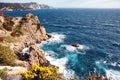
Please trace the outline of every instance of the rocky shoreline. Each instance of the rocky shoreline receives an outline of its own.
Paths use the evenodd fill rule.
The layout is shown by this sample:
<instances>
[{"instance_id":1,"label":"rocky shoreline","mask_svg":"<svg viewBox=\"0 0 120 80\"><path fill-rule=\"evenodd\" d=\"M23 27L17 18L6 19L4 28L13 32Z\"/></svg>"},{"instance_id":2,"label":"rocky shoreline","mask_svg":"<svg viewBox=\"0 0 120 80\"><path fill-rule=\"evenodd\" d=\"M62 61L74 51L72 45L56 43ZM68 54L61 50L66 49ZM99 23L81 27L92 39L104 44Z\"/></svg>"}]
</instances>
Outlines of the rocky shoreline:
<instances>
[{"instance_id":1,"label":"rocky shoreline","mask_svg":"<svg viewBox=\"0 0 120 80\"><path fill-rule=\"evenodd\" d=\"M44 27L44 26L41 25L39 20L38 17L30 13L29 13L22 17L16 17L6 16L1 13L0 16L0 45L3 46L9 47L17 57L15 60L15 61L14 65L7 65L0 63L0 69L7 68L9 70L7 76L8 78L6 79L11 80L19 80L19 79L16 73L19 71L23 72L24 71L28 68L26 67L30 67L35 64L42 66L51 66L51 64L46 59L43 51L39 48L38 44L40 44L42 40L43 41L44 41L51 37L46 31ZM28 54L28 55L23 51L26 47L27 48L29 49ZM16 67L19 67L18 70L16 70ZM3 53L0 51L1 54L5 54ZM1 59L0 62L2 62ZM12 66L12 70L11 68ZM7 67L8 66L10 67Z\"/></svg>"},{"instance_id":2,"label":"rocky shoreline","mask_svg":"<svg viewBox=\"0 0 120 80\"><path fill-rule=\"evenodd\" d=\"M0 2L0 11L7 11L20 10L30 10L43 9L50 9L51 7L47 5L43 4L39 4L34 2L24 3L4 3Z\"/></svg>"}]
</instances>

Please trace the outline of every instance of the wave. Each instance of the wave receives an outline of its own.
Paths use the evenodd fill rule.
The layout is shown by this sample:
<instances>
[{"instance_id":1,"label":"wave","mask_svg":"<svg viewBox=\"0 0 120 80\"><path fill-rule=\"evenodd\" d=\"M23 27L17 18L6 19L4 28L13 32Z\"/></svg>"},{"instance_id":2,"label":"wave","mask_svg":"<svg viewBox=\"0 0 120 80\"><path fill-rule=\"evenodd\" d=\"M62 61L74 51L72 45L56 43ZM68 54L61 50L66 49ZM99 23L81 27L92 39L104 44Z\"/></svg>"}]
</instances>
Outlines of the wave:
<instances>
[{"instance_id":1,"label":"wave","mask_svg":"<svg viewBox=\"0 0 120 80\"><path fill-rule=\"evenodd\" d=\"M60 43L64 42L64 40L66 36L63 34L54 33L50 33L51 36L52 34L52 38L48 39L47 42L52 43Z\"/></svg>"},{"instance_id":2,"label":"wave","mask_svg":"<svg viewBox=\"0 0 120 80\"><path fill-rule=\"evenodd\" d=\"M66 35L62 34L60 34L53 32L55 33L48 33L53 36L49 39L45 41L42 41L40 45L41 47L46 44L49 45L59 43L63 43L65 38L66 38Z\"/></svg>"},{"instance_id":3,"label":"wave","mask_svg":"<svg viewBox=\"0 0 120 80\"><path fill-rule=\"evenodd\" d=\"M96 61L96 64L99 69L103 69L106 73L106 77L108 78L112 78L112 80L120 80L120 71L117 71L112 69L108 69L103 66L106 62L107 61L103 61L103 63L99 62L101 61ZM116 66L116 63L111 63L112 66ZM108 64L107 63L107 65L108 65Z\"/></svg>"},{"instance_id":4,"label":"wave","mask_svg":"<svg viewBox=\"0 0 120 80\"><path fill-rule=\"evenodd\" d=\"M120 80L120 71L118 71L110 69L108 71L106 68L106 75L108 78L112 78L112 80Z\"/></svg>"},{"instance_id":5,"label":"wave","mask_svg":"<svg viewBox=\"0 0 120 80\"><path fill-rule=\"evenodd\" d=\"M118 62L112 62L104 61L100 60L102 61L96 61L97 66L98 64L102 64L108 66L116 67L120 67L120 63Z\"/></svg>"},{"instance_id":6,"label":"wave","mask_svg":"<svg viewBox=\"0 0 120 80\"><path fill-rule=\"evenodd\" d=\"M59 68L59 72L63 74L64 78L68 79L69 78L74 76L75 74L75 72L73 70L69 69L66 68L66 65L68 61L68 58L67 57L59 58L59 59L54 56L51 56L51 54L54 55L56 53L52 51L46 51L45 54L46 59L53 65L61 67ZM49 54L50 54L50 55L49 56Z\"/></svg>"},{"instance_id":7,"label":"wave","mask_svg":"<svg viewBox=\"0 0 120 80\"><path fill-rule=\"evenodd\" d=\"M83 50L84 51L88 49L90 48L84 45L79 44L79 47L75 47L71 45L64 45L66 44L60 46L60 47L63 51L65 48L66 51L71 52L81 53L82 50L82 54L84 54Z\"/></svg>"},{"instance_id":8,"label":"wave","mask_svg":"<svg viewBox=\"0 0 120 80\"><path fill-rule=\"evenodd\" d=\"M119 25L107 23L102 25L107 26L111 26L112 27L117 26L118 28Z\"/></svg>"},{"instance_id":9,"label":"wave","mask_svg":"<svg viewBox=\"0 0 120 80\"><path fill-rule=\"evenodd\" d=\"M70 45L62 45L59 47L64 48L68 51L73 52L77 51L78 50L74 47Z\"/></svg>"}]
</instances>

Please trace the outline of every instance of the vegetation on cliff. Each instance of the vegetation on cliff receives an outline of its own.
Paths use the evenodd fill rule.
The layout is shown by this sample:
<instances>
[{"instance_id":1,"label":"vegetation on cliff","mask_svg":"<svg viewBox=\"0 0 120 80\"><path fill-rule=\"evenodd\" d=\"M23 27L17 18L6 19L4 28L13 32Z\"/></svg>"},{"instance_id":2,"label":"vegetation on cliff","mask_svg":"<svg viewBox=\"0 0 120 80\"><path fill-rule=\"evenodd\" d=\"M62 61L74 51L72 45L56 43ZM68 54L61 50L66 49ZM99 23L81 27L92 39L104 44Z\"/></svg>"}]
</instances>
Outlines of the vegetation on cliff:
<instances>
[{"instance_id":1,"label":"vegetation on cliff","mask_svg":"<svg viewBox=\"0 0 120 80\"><path fill-rule=\"evenodd\" d=\"M0 65L12 65L12 67L15 63L15 59L18 58L16 56L10 48L11 47L8 47L0 45Z\"/></svg>"},{"instance_id":2,"label":"vegetation on cliff","mask_svg":"<svg viewBox=\"0 0 120 80\"><path fill-rule=\"evenodd\" d=\"M23 73L19 72L21 73L18 73L22 75L24 80L63 80L62 77L61 73L60 75L58 71L59 69L59 67L53 67L55 68L51 67L47 67L39 66L36 64L31 67L33 68L29 68L27 72Z\"/></svg>"},{"instance_id":3,"label":"vegetation on cliff","mask_svg":"<svg viewBox=\"0 0 120 80\"><path fill-rule=\"evenodd\" d=\"M3 79L1 80L6 80L7 73L7 69L5 68L1 70L0 71L0 80Z\"/></svg>"},{"instance_id":4,"label":"vegetation on cliff","mask_svg":"<svg viewBox=\"0 0 120 80\"><path fill-rule=\"evenodd\" d=\"M44 27L41 25L37 16L33 16L35 15L28 13L30 14L27 14L23 17L14 17L4 16L0 16L0 66L8 66L8 65L12 66L16 65L17 60L19 61L21 65L25 68L32 67L30 68L29 68L27 72L22 73L22 72L20 73L23 77L24 80L39 80L37 79L44 80L65 80L63 79L62 79L62 75L58 73L59 68L57 67L48 67L52 65L50 65L49 61L46 60L43 52L39 48L37 45L37 43L39 43L42 41L47 39L51 37L46 31ZM109 80L109 79L96 76L92 75L90 76L83 80ZM24 57L24 52L23 54L22 50L27 47L31 48L30 49L29 53L29 57L26 58L21 60L21 56ZM6 70L2 69L4 70L0 70L0 77L4 80L4 79L6 75ZM14 77L15 79L17 74L14 75L10 73L8 79L9 80L13 80L13 77ZM17 58L15 54L17 54L18 58ZM77 80L75 79L69 79L72 80ZM17 69L16 73L18 71ZM12 79L11 76L13 76ZM17 64L19 64L18 62ZM6 78L5 80L7 80ZM35 64L37 65L34 65ZM14 70L13 71L14 73Z\"/></svg>"}]
</instances>

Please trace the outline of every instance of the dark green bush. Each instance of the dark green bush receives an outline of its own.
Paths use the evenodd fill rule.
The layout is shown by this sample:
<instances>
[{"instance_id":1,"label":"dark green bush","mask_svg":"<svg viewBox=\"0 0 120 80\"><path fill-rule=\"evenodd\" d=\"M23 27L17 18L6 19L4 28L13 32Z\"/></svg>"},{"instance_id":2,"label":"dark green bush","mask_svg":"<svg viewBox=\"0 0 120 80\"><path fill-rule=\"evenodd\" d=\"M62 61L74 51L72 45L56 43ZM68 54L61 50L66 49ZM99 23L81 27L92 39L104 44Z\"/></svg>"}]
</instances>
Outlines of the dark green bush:
<instances>
[{"instance_id":1,"label":"dark green bush","mask_svg":"<svg viewBox=\"0 0 120 80\"><path fill-rule=\"evenodd\" d=\"M5 67L4 69L0 70L0 77L2 80L6 80L7 70Z\"/></svg>"},{"instance_id":2,"label":"dark green bush","mask_svg":"<svg viewBox=\"0 0 120 80\"><path fill-rule=\"evenodd\" d=\"M6 23L2 23L4 24L2 25L4 29L9 30L7 31L12 31L12 26L11 26Z\"/></svg>"},{"instance_id":3,"label":"dark green bush","mask_svg":"<svg viewBox=\"0 0 120 80\"><path fill-rule=\"evenodd\" d=\"M23 35L23 33L20 26L16 26L13 30L11 34L13 36L15 36L20 37L18 36Z\"/></svg>"}]
</instances>

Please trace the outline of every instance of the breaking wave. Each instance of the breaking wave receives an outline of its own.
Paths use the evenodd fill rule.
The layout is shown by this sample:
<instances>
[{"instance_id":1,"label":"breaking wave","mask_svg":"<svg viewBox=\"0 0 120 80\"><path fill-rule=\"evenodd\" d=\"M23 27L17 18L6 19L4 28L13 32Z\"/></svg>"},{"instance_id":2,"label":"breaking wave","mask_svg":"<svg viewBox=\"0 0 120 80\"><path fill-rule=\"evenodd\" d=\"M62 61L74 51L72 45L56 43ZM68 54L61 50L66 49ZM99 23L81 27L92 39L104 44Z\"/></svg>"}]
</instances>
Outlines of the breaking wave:
<instances>
[{"instance_id":1,"label":"breaking wave","mask_svg":"<svg viewBox=\"0 0 120 80\"><path fill-rule=\"evenodd\" d=\"M104 70L106 71L106 75L108 78L112 78L112 80L120 80L120 71L113 70L111 69L106 70L108 69Z\"/></svg>"},{"instance_id":2,"label":"breaking wave","mask_svg":"<svg viewBox=\"0 0 120 80\"><path fill-rule=\"evenodd\" d=\"M63 50L65 50L69 52L73 52L82 54L86 54L85 53L84 51L90 48L84 45L79 44L79 47L75 47L71 45L66 45L64 44L59 47Z\"/></svg>"},{"instance_id":3,"label":"breaking wave","mask_svg":"<svg viewBox=\"0 0 120 80\"><path fill-rule=\"evenodd\" d=\"M51 36L52 34L52 38L48 39L47 42L54 43L62 43L64 40L66 36L62 34L54 33L50 33Z\"/></svg>"},{"instance_id":4,"label":"breaking wave","mask_svg":"<svg viewBox=\"0 0 120 80\"><path fill-rule=\"evenodd\" d=\"M51 51L46 51L45 54L46 59L53 65L58 66L60 67L59 72L63 74L63 75L66 79L74 76L75 74L75 72L73 70L69 69L66 68L66 65L68 61L68 58L66 57L61 58L57 58L54 56L50 56L55 54L55 52ZM49 54L50 54L50 55L49 56Z\"/></svg>"}]
</instances>

